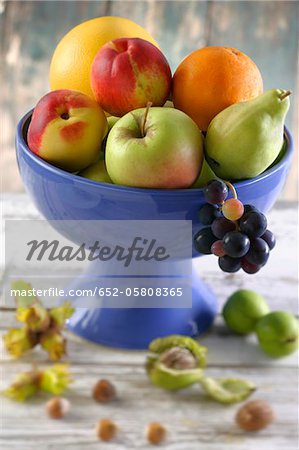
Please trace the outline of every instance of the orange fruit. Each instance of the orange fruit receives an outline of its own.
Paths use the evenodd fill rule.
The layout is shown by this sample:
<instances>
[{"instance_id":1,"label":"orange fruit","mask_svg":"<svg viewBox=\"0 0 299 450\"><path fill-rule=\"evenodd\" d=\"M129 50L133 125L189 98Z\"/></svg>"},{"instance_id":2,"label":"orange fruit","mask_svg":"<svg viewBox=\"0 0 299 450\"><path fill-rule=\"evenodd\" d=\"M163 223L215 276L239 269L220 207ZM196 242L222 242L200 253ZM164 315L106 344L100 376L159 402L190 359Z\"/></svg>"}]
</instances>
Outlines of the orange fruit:
<instances>
[{"instance_id":1,"label":"orange fruit","mask_svg":"<svg viewBox=\"0 0 299 450\"><path fill-rule=\"evenodd\" d=\"M222 47L205 47L192 53L183 60L178 67L174 75L173 82L173 100L175 107L181 110L190 116L197 124L202 131L206 131L211 121L219 112L233 104L251 99L263 93L263 82L259 69L249 57L237 49Z\"/></svg>"},{"instance_id":2,"label":"orange fruit","mask_svg":"<svg viewBox=\"0 0 299 450\"><path fill-rule=\"evenodd\" d=\"M101 47L108 41L123 37L138 37L146 40L152 43L158 47L158 45L148 32L136 23L126 18L111 16L105 16L92 19L84 22L71 29L61 40L58 44L55 50L51 61L50 70L50 84L51 90L64 89L78 90L94 98L90 83L90 69L94 58Z\"/></svg>"}]
</instances>

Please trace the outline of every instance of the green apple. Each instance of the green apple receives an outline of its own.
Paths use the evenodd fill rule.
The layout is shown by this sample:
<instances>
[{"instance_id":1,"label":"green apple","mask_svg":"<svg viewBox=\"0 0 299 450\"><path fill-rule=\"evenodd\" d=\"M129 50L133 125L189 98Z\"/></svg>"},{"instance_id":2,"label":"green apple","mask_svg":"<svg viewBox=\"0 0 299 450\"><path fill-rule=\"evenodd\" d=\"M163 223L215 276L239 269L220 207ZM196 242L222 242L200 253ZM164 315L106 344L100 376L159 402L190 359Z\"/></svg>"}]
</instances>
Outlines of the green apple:
<instances>
[{"instance_id":1,"label":"green apple","mask_svg":"<svg viewBox=\"0 0 299 450\"><path fill-rule=\"evenodd\" d=\"M196 180L191 187L192 188L200 188L205 187L210 180L214 179L218 179L218 178L211 168L207 162L205 158L204 158L201 170Z\"/></svg>"},{"instance_id":2,"label":"green apple","mask_svg":"<svg viewBox=\"0 0 299 450\"><path fill-rule=\"evenodd\" d=\"M80 176L91 179L92 180L100 182L114 184L109 176L106 167L105 162L102 158L102 160L98 161L91 165L87 168L79 173L79 177Z\"/></svg>"},{"instance_id":3,"label":"green apple","mask_svg":"<svg viewBox=\"0 0 299 450\"><path fill-rule=\"evenodd\" d=\"M273 357L282 357L291 354L298 348L299 338L299 323L295 316L287 312L281 311L276 311L268 314L258 321L256 327L256 331L260 346L265 353Z\"/></svg>"},{"instance_id":4,"label":"green apple","mask_svg":"<svg viewBox=\"0 0 299 450\"><path fill-rule=\"evenodd\" d=\"M269 313L269 308L264 298L260 295L253 291L243 289L235 292L229 297L222 311L223 317L228 327L233 331L240 334L247 334L253 332L258 321L260 319L264 316Z\"/></svg>"},{"instance_id":5,"label":"green apple","mask_svg":"<svg viewBox=\"0 0 299 450\"><path fill-rule=\"evenodd\" d=\"M108 130L107 135L109 132L115 124L119 119L119 117L113 116L109 116L108 118L107 116Z\"/></svg>"},{"instance_id":6,"label":"green apple","mask_svg":"<svg viewBox=\"0 0 299 450\"><path fill-rule=\"evenodd\" d=\"M203 140L200 130L192 119L181 111L166 107L148 107L131 111L117 121L109 133L106 146L106 160L107 170L113 182L122 185L145 188L189 188L197 177L203 163Z\"/></svg>"}]
</instances>

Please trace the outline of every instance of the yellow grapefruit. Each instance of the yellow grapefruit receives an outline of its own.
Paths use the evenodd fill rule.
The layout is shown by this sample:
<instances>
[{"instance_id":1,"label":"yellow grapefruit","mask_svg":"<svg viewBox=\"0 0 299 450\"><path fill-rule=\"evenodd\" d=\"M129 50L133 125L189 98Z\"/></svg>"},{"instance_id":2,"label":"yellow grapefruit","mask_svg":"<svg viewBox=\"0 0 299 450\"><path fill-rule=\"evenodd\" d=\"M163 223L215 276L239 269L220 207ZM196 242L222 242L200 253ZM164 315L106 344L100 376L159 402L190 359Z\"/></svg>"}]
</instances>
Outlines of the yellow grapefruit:
<instances>
[{"instance_id":1,"label":"yellow grapefruit","mask_svg":"<svg viewBox=\"0 0 299 450\"><path fill-rule=\"evenodd\" d=\"M72 29L61 39L56 48L53 55L50 67L50 86L52 90L61 89L69 89L78 90L94 98L90 83L90 68L94 58L99 50L106 42L123 37L138 37L146 40L152 43L158 47L158 45L146 30L134 22L126 18L111 16L105 16L96 18L83 22Z\"/></svg>"}]
</instances>

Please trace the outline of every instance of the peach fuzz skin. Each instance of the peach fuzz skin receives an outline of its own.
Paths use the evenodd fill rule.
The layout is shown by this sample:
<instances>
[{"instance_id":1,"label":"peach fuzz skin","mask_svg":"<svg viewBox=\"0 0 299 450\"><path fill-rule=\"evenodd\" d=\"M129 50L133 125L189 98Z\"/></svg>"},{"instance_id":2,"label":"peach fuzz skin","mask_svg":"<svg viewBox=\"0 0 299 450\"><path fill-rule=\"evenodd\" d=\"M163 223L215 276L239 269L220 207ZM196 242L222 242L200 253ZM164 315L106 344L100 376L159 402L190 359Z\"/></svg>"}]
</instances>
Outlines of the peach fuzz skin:
<instances>
[{"instance_id":1,"label":"peach fuzz skin","mask_svg":"<svg viewBox=\"0 0 299 450\"><path fill-rule=\"evenodd\" d=\"M120 117L132 110L146 106L148 102L152 102L152 106L162 106L166 101L170 93L172 80L170 67L166 59L160 50L149 42L139 38L121 38L109 42L102 47L97 54L93 62L91 69L91 84L94 95L97 101L102 107L107 112L114 116Z\"/></svg>"},{"instance_id":2,"label":"peach fuzz skin","mask_svg":"<svg viewBox=\"0 0 299 450\"><path fill-rule=\"evenodd\" d=\"M39 101L34 110L28 132L27 139L30 150L48 162L67 171L74 172L82 170L87 167L95 161L101 148L101 144L108 128L106 116L100 106L91 98L77 91L65 90L56 90L47 94Z\"/></svg>"}]
</instances>

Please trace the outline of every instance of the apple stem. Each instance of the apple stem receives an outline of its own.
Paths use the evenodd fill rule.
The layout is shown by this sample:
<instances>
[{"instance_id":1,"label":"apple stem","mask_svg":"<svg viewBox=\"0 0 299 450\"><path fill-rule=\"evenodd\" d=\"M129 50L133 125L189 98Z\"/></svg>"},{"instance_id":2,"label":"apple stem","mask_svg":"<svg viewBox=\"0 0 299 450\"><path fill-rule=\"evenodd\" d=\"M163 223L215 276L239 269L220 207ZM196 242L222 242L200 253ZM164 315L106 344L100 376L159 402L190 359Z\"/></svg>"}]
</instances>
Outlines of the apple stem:
<instances>
[{"instance_id":1,"label":"apple stem","mask_svg":"<svg viewBox=\"0 0 299 450\"><path fill-rule=\"evenodd\" d=\"M141 132L143 139L145 136L145 127L148 114L150 107L152 106L152 102L148 102L146 107L146 111L145 111L142 123Z\"/></svg>"},{"instance_id":2,"label":"apple stem","mask_svg":"<svg viewBox=\"0 0 299 450\"><path fill-rule=\"evenodd\" d=\"M228 181L226 181L224 180L225 183L232 192L234 199L235 199L239 198L237 197L237 193L235 187Z\"/></svg>"},{"instance_id":3,"label":"apple stem","mask_svg":"<svg viewBox=\"0 0 299 450\"><path fill-rule=\"evenodd\" d=\"M286 98L292 94L293 93L289 90L287 90L283 92L279 97L280 100L282 101Z\"/></svg>"}]
</instances>

